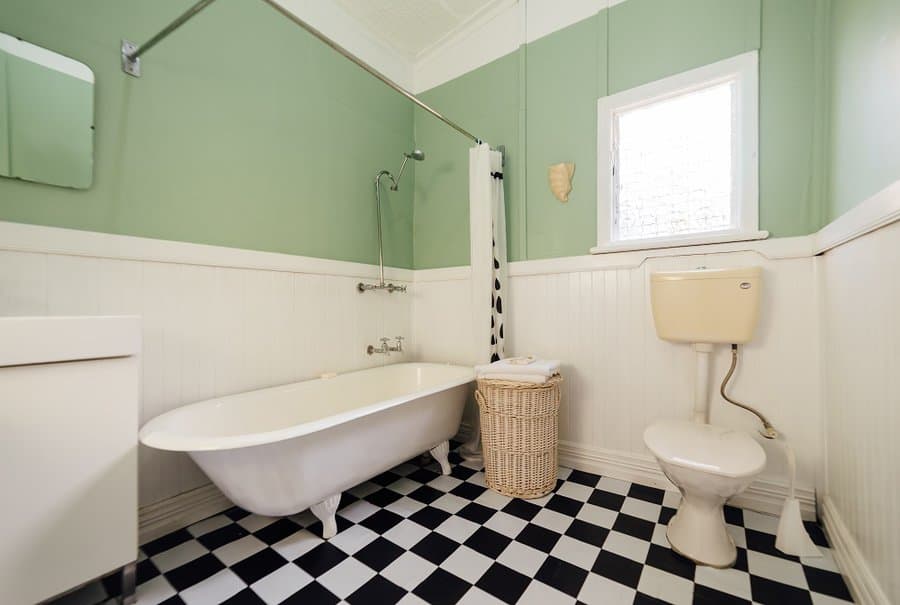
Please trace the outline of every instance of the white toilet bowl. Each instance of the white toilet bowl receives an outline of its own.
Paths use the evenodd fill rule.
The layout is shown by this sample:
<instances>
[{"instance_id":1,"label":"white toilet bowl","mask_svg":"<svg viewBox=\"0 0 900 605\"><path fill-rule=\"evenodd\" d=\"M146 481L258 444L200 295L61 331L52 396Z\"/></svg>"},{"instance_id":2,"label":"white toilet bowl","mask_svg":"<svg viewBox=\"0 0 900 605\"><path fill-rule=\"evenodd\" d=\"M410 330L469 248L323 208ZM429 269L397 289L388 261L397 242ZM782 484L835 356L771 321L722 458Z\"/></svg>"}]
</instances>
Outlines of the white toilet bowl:
<instances>
[{"instance_id":1,"label":"white toilet bowl","mask_svg":"<svg viewBox=\"0 0 900 605\"><path fill-rule=\"evenodd\" d=\"M765 466L766 456L761 446L748 434L723 427L684 421L668 421L653 424L644 431L644 442L657 459L664 473L683 495L677 514L668 522L667 537L674 550L697 563L717 567L730 567L735 563L737 552L734 543L726 530L723 507L726 500L747 488Z\"/></svg>"}]
</instances>

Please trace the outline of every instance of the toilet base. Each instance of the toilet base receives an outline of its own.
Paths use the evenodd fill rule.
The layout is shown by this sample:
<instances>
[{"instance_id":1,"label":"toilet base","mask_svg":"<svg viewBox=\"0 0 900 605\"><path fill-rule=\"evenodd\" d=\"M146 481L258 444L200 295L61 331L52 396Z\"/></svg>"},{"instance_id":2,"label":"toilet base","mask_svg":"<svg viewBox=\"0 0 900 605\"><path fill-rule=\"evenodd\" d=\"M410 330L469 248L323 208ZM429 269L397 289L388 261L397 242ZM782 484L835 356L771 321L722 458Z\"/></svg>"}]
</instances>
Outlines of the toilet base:
<instances>
[{"instance_id":1,"label":"toilet base","mask_svg":"<svg viewBox=\"0 0 900 605\"><path fill-rule=\"evenodd\" d=\"M669 543L677 553L699 564L719 568L728 568L733 566L737 557L737 549L725 526L723 509L724 499L718 505L710 502L692 502L690 496L684 495L676 515L669 521L666 534Z\"/></svg>"}]
</instances>

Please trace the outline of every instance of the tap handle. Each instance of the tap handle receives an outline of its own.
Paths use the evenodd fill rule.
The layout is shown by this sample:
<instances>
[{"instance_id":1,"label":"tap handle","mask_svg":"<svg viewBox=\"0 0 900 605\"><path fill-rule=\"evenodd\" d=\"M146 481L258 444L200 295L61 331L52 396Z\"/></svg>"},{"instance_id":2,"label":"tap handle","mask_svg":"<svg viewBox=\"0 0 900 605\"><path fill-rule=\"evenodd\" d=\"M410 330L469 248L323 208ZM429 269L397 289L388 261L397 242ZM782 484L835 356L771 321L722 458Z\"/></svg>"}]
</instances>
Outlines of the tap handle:
<instances>
[{"instance_id":1,"label":"tap handle","mask_svg":"<svg viewBox=\"0 0 900 605\"><path fill-rule=\"evenodd\" d=\"M387 337L382 337L379 339L381 343L386 345L389 341L390 339Z\"/></svg>"},{"instance_id":2,"label":"tap handle","mask_svg":"<svg viewBox=\"0 0 900 605\"><path fill-rule=\"evenodd\" d=\"M403 340L405 340L405 337L401 336L396 336L395 339L397 342L402 343Z\"/></svg>"}]
</instances>

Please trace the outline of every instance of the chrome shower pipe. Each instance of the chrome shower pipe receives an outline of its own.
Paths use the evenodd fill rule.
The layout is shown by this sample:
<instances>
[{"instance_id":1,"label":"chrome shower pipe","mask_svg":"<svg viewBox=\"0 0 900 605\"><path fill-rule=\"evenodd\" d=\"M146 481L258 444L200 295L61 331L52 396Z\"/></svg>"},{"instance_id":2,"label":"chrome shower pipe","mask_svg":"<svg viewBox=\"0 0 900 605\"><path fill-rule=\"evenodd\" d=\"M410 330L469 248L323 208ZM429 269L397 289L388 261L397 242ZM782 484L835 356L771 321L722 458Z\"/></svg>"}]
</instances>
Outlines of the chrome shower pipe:
<instances>
[{"instance_id":1,"label":"chrome shower pipe","mask_svg":"<svg viewBox=\"0 0 900 605\"><path fill-rule=\"evenodd\" d=\"M386 170L382 170L376 176L374 181L376 202L376 217L378 245L379 277L379 281L376 285L359 282L356 289L360 292L385 289L390 293L396 292L406 292L406 286L385 282L384 273L383 243L381 197L381 188L380 183L382 178L386 176L391 180L393 186L397 186L397 182L391 173Z\"/></svg>"},{"instance_id":2,"label":"chrome shower pipe","mask_svg":"<svg viewBox=\"0 0 900 605\"><path fill-rule=\"evenodd\" d=\"M426 111L475 143L480 144L485 141L477 137L430 106L422 101L414 94L395 82L330 38L306 21L287 9L275 0L262 0L285 17L358 66L362 69L405 97L417 106ZM125 72L136 77L140 75L138 58L216 0L201 0L142 45L136 46L123 40L122 49L122 67Z\"/></svg>"}]
</instances>

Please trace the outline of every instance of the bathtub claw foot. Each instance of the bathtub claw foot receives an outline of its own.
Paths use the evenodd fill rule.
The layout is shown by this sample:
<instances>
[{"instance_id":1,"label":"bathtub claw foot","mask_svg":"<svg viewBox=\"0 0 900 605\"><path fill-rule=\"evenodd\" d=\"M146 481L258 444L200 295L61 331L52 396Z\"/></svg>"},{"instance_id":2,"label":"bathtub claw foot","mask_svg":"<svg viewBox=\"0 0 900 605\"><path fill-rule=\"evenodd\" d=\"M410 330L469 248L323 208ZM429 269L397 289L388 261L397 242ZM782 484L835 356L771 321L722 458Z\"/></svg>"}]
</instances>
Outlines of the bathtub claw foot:
<instances>
[{"instance_id":1,"label":"bathtub claw foot","mask_svg":"<svg viewBox=\"0 0 900 605\"><path fill-rule=\"evenodd\" d=\"M335 515L342 495L338 494L330 497L321 502L310 507L310 511L323 523L323 529L322 538L329 539L335 536L337 532L337 527Z\"/></svg>"},{"instance_id":2,"label":"bathtub claw foot","mask_svg":"<svg viewBox=\"0 0 900 605\"><path fill-rule=\"evenodd\" d=\"M451 475L451 467L448 459L449 449L449 441L445 441L430 450L429 451L433 458L439 463L443 475Z\"/></svg>"}]
</instances>

